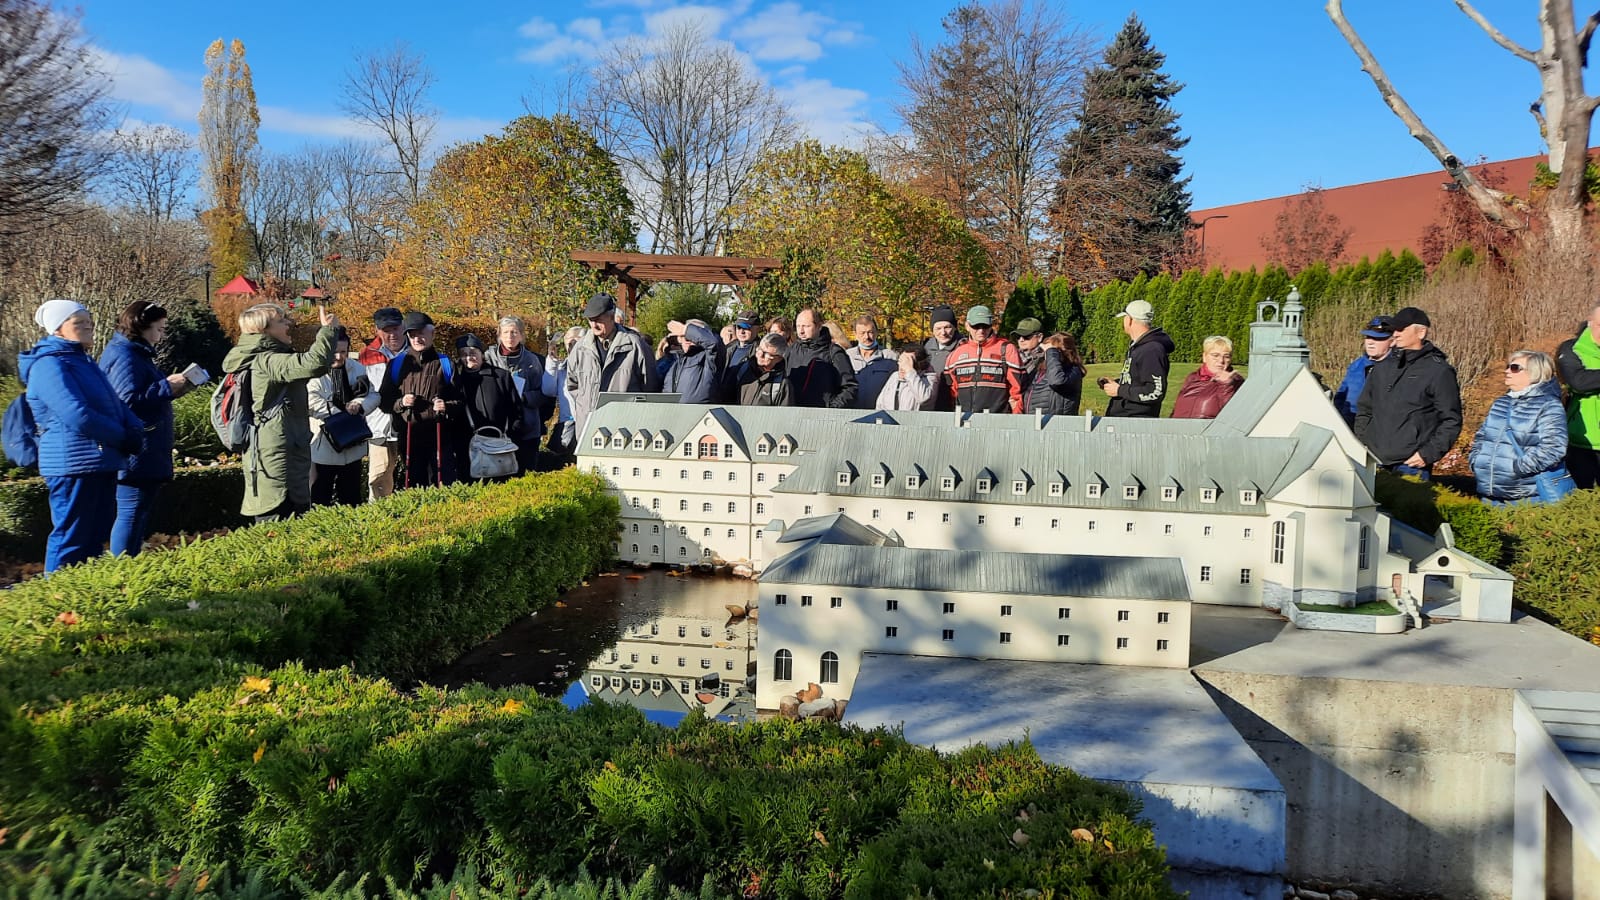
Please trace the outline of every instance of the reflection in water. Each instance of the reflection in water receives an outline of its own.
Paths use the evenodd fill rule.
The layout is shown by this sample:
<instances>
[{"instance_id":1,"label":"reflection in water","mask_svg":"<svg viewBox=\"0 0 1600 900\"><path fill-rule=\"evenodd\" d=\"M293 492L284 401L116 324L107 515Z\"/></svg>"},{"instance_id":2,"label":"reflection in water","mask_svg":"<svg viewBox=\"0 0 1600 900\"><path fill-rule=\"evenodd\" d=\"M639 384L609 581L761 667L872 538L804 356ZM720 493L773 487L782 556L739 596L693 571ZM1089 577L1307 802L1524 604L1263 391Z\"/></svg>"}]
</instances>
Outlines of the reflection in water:
<instances>
[{"instance_id":1,"label":"reflection in water","mask_svg":"<svg viewBox=\"0 0 1600 900\"><path fill-rule=\"evenodd\" d=\"M704 707L708 715L726 719L754 719L757 623L751 618L730 617L729 607L743 608L756 600L756 584L746 579L667 574L663 569L637 573L600 575L561 596L556 604L514 624L438 672L430 681L450 688L477 681L492 686L531 685L543 696L558 697L574 708L592 697L637 706L653 721L674 725L693 708Z\"/></svg>"}]
</instances>

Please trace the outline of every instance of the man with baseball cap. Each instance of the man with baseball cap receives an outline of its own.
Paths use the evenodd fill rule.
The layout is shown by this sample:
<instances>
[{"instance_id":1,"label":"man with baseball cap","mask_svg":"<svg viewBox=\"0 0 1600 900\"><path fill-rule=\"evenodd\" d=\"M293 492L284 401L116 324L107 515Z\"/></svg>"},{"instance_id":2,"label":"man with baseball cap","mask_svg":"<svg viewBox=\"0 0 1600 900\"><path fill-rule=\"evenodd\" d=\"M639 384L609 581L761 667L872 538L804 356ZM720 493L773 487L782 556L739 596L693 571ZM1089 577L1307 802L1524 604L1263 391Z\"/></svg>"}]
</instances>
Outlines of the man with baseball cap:
<instances>
[{"instance_id":1,"label":"man with baseball cap","mask_svg":"<svg viewBox=\"0 0 1600 900\"><path fill-rule=\"evenodd\" d=\"M1457 376L1443 352L1427 340L1431 323L1425 312L1413 306L1400 309L1390 320L1393 333L1391 354L1370 368L1358 404L1353 430L1383 467L1402 474L1410 474L1429 480L1432 466L1452 449L1462 427L1461 397Z\"/></svg>"},{"instance_id":2,"label":"man with baseball cap","mask_svg":"<svg viewBox=\"0 0 1600 900\"><path fill-rule=\"evenodd\" d=\"M1169 381L1170 355L1174 347L1172 340L1161 328L1153 326L1153 306L1146 300L1134 300L1118 313L1124 332L1132 341L1126 355L1124 364L1118 379L1101 378L1098 384L1110 399L1105 416L1110 417L1159 417Z\"/></svg>"},{"instance_id":3,"label":"man with baseball cap","mask_svg":"<svg viewBox=\"0 0 1600 900\"><path fill-rule=\"evenodd\" d=\"M1363 339L1363 354L1352 361L1333 397L1334 404L1348 425L1353 425L1357 411L1357 405L1369 371L1372 366L1389 355L1394 331L1389 315L1380 315L1371 319L1360 332Z\"/></svg>"},{"instance_id":4,"label":"man with baseball cap","mask_svg":"<svg viewBox=\"0 0 1600 900\"><path fill-rule=\"evenodd\" d=\"M745 359L753 353L759 337L759 321L754 313L742 313L732 322L733 340L728 343L726 372L735 372Z\"/></svg>"},{"instance_id":5,"label":"man with baseball cap","mask_svg":"<svg viewBox=\"0 0 1600 900\"><path fill-rule=\"evenodd\" d=\"M363 410L372 434L367 453L369 499L374 500L389 496L394 491L394 478L399 458L399 442L390 411L382 407L379 390L371 390L363 398ZM368 385L381 386L390 361L405 349L405 338L402 328L402 312L396 307L382 307L373 312L372 319L376 334L358 355L357 362L366 369Z\"/></svg>"},{"instance_id":6,"label":"man with baseball cap","mask_svg":"<svg viewBox=\"0 0 1600 900\"><path fill-rule=\"evenodd\" d=\"M1038 318L1028 317L1021 320L1011 332L1024 368L1024 372L1022 377L1024 398L1029 395L1034 374L1039 368L1044 356L1043 338L1043 324Z\"/></svg>"},{"instance_id":7,"label":"man with baseball cap","mask_svg":"<svg viewBox=\"0 0 1600 900\"><path fill-rule=\"evenodd\" d=\"M992 314L988 306L974 306L967 313L966 322L970 340L956 347L946 359L945 373L953 403L963 410L974 412L1022 412L1024 396L1022 384L1023 364L1015 344L994 332Z\"/></svg>"},{"instance_id":8,"label":"man with baseball cap","mask_svg":"<svg viewBox=\"0 0 1600 900\"><path fill-rule=\"evenodd\" d=\"M582 313L589 322L589 332L574 345L568 357L566 378L576 435L581 437L588 416L598 405L599 394L603 392L655 392L660 389L654 353L648 341L638 332L616 321L616 300L608 293L598 293L589 300Z\"/></svg>"}]
</instances>

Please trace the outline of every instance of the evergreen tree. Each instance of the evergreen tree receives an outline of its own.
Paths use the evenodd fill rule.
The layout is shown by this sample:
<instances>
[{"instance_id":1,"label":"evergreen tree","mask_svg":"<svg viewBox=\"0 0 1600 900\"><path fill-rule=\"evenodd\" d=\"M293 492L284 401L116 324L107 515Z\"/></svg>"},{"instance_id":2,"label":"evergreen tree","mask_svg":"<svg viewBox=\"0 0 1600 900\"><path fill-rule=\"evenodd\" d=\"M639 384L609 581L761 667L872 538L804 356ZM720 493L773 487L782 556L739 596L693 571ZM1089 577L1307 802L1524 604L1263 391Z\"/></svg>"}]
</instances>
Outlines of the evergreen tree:
<instances>
[{"instance_id":1,"label":"evergreen tree","mask_svg":"<svg viewBox=\"0 0 1600 900\"><path fill-rule=\"evenodd\" d=\"M1159 272L1182 251L1190 224L1188 178L1179 178L1183 162L1178 154L1188 141L1179 134L1178 114L1171 109L1172 100L1183 87L1161 71L1166 56L1152 48L1149 36L1136 14L1131 15L1106 52L1104 64L1087 76L1076 127L1066 137L1066 148L1061 157L1052 224L1060 238L1057 270L1080 282L1099 283Z\"/></svg>"}]
</instances>

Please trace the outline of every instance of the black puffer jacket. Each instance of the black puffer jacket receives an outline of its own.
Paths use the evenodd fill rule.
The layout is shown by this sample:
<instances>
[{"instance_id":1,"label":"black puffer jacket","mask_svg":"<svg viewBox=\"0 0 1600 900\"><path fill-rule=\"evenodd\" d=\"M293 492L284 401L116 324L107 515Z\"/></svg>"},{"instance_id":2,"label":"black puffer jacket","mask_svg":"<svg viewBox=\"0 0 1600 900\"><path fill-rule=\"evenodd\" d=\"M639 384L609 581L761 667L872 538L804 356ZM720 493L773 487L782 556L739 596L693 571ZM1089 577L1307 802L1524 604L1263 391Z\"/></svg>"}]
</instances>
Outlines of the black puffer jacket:
<instances>
[{"instance_id":1,"label":"black puffer jacket","mask_svg":"<svg viewBox=\"0 0 1600 900\"><path fill-rule=\"evenodd\" d=\"M1153 328L1130 345L1121 374L1117 380L1119 385L1117 396L1110 399L1106 413L1107 417L1159 417L1163 400L1169 388L1170 355L1175 344L1161 328Z\"/></svg>"},{"instance_id":2,"label":"black puffer jacket","mask_svg":"<svg viewBox=\"0 0 1600 900\"><path fill-rule=\"evenodd\" d=\"M787 355L789 388L792 403L797 406L820 408L849 408L853 406L858 387L854 369L845 351L833 342L827 328L820 328L811 339L797 340L791 345Z\"/></svg>"},{"instance_id":3,"label":"black puffer jacket","mask_svg":"<svg viewBox=\"0 0 1600 900\"><path fill-rule=\"evenodd\" d=\"M1383 466L1400 464L1418 452L1428 467L1435 463L1453 448L1462 428L1462 406L1457 374L1442 351L1428 341L1416 350L1396 350L1370 368L1358 405L1353 430Z\"/></svg>"},{"instance_id":4,"label":"black puffer jacket","mask_svg":"<svg viewBox=\"0 0 1600 900\"><path fill-rule=\"evenodd\" d=\"M1025 412L1041 410L1050 415L1078 415L1080 407L1082 383L1085 373L1083 368L1066 360L1060 350L1054 347L1046 347L1043 357L1033 369L1030 386L1027 393Z\"/></svg>"}]
</instances>

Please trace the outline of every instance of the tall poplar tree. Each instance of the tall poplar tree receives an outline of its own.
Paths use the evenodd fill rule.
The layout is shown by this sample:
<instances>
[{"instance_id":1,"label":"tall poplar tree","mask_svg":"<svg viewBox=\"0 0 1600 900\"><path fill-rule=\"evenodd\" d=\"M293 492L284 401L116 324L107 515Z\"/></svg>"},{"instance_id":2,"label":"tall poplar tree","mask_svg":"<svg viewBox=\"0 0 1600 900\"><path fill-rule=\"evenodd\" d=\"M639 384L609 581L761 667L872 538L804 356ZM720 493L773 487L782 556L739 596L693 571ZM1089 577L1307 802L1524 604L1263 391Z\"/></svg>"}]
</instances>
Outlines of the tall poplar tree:
<instances>
[{"instance_id":1,"label":"tall poplar tree","mask_svg":"<svg viewBox=\"0 0 1600 900\"><path fill-rule=\"evenodd\" d=\"M222 284L247 270L250 259L250 243L247 232L244 199L253 189L258 175L259 153L257 134L260 122L250 68L245 59L245 45L237 38L227 45L219 38L208 47L205 56L207 72L203 82L203 100L198 118L200 129L200 148L204 163L204 186L211 206L200 215L209 242L209 257L214 269L214 284Z\"/></svg>"},{"instance_id":2,"label":"tall poplar tree","mask_svg":"<svg viewBox=\"0 0 1600 900\"><path fill-rule=\"evenodd\" d=\"M1105 53L1104 63L1087 76L1075 128L1066 136L1066 148L1058 163L1058 179L1052 221L1058 240L1055 270L1078 282L1092 284L1159 272L1183 249L1189 223L1190 199L1179 153L1188 141L1179 134L1178 115L1170 105L1183 86L1161 71L1166 56L1153 48L1142 22L1133 13Z\"/></svg>"}]
</instances>

